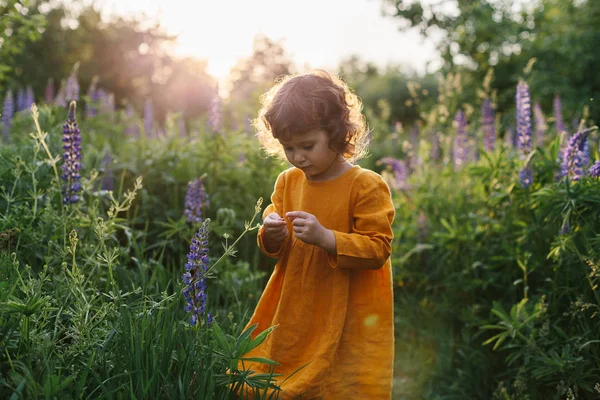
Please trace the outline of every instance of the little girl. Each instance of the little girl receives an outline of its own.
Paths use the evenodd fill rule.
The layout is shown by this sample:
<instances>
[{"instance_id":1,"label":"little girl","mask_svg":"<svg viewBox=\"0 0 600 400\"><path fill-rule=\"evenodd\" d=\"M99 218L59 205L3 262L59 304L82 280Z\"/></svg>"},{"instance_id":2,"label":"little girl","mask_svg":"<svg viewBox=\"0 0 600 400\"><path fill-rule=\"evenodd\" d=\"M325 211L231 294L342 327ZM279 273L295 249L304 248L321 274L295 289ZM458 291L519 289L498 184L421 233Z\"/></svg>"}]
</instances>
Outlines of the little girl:
<instances>
[{"instance_id":1,"label":"little girl","mask_svg":"<svg viewBox=\"0 0 600 400\"><path fill-rule=\"evenodd\" d=\"M393 236L391 225L395 212L388 186L379 174L352 164L366 154L367 131L360 101L340 79L320 70L312 73L285 77L263 96L261 109L255 123L259 140L268 153L286 159L293 165L278 176L269 205L262 214L264 222L258 233L258 244L261 250L278 261L246 329L253 324L258 324L251 338L273 325L279 325L260 346L243 356L268 358L279 363L274 372L284 379L301 367L308 364L281 385L280 399L371 400L390 399L393 373L394 343L392 272L389 258ZM237 368L269 373L269 365L251 362L240 362ZM238 394L243 398L252 398L250 390Z\"/></svg>"}]
</instances>

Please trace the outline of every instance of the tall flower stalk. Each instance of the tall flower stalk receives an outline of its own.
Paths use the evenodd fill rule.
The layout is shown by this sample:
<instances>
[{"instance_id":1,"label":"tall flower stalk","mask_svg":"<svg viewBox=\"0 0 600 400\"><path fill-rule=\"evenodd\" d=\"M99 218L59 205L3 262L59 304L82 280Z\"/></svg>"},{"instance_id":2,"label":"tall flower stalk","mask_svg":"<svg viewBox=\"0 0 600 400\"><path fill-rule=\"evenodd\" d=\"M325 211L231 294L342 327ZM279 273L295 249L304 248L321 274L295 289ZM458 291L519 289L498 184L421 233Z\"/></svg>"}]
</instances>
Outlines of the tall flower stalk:
<instances>
[{"instance_id":1,"label":"tall flower stalk","mask_svg":"<svg viewBox=\"0 0 600 400\"><path fill-rule=\"evenodd\" d=\"M580 180L585 174L588 160L590 159L585 157L584 153L586 149L586 144L589 134L597 128L590 128L578 132L572 136L563 154L563 158L561 168L561 176L570 178L575 181Z\"/></svg>"},{"instance_id":2,"label":"tall flower stalk","mask_svg":"<svg viewBox=\"0 0 600 400\"><path fill-rule=\"evenodd\" d=\"M29 110L34 102L35 100L35 96L33 90L31 86L27 86L25 93L24 104L24 109Z\"/></svg>"},{"instance_id":3,"label":"tall flower stalk","mask_svg":"<svg viewBox=\"0 0 600 400\"><path fill-rule=\"evenodd\" d=\"M65 97L68 102L75 100L79 100L80 88L79 83L77 77L78 64L76 64L67 80L65 90Z\"/></svg>"},{"instance_id":4,"label":"tall flower stalk","mask_svg":"<svg viewBox=\"0 0 600 400\"><path fill-rule=\"evenodd\" d=\"M393 174L394 181L390 182L393 189L402 190L408 188L407 182L409 175L408 167L404 161L400 160L390 157L384 157L378 162L385 165L390 168Z\"/></svg>"},{"instance_id":5,"label":"tall flower stalk","mask_svg":"<svg viewBox=\"0 0 600 400\"><path fill-rule=\"evenodd\" d=\"M185 286L183 292L186 302L184 309L186 312L191 314L189 321L192 326L196 325L199 317L202 317L206 311L206 275L209 267L208 242L210 219L206 219L192 240L185 267L186 272L181 276ZM209 312L207 315L207 323L209 324L213 321Z\"/></svg>"},{"instance_id":6,"label":"tall flower stalk","mask_svg":"<svg viewBox=\"0 0 600 400\"><path fill-rule=\"evenodd\" d=\"M517 145L520 157L522 160L526 160L531 152L532 148L532 143L531 136L532 132L531 121L531 109L529 87L522 79L517 85L516 104L517 126ZM523 188L527 188L533 183L533 171L528 162L523 167L519 174L519 179Z\"/></svg>"},{"instance_id":7,"label":"tall flower stalk","mask_svg":"<svg viewBox=\"0 0 600 400\"><path fill-rule=\"evenodd\" d=\"M21 88L20 87L17 93L16 110L18 112L25 110L25 103L26 99L25 98L26 95L25 91Z\"/></svg>"},{"instance_id":8,"label":"tall flower stalk","mask_svg":"<svg viewBox=\"0 0 600 400\"><path fill-rule=\"evenodd\" d=\"M596 161L589 169L588 172L590 177L595 178L600 178L600 161Z\"/></svg>"},{"instance_id":9,"label":"tall flower stalk","mask_svg":"<svg viewBox=\"0 0 600 400\"><path fill-rule=\"evenodd\" d=\"M201 223L203 220L203 209L209 205L209 200L204 187L204 183L202 178L198 178L189 182L185 200L185 205L184 214L187 218L187 222L196 223Z\"/></svg>"},{"instance_id":10,"label":"tall flower stalk","mask_svg":"<svg viewBox=\"0 0 600 400\"><path fill-rule=\"evenodd\" d=\"M45 101L47 104L51 104L54 100L55 95L54 94L54 86L53 79L49 78L44 94Z\"/></svg>"},{"instance_id":11,"label":"tall flower stalk","mask_svg":"<svg viewBox=\"0 0 600 400\"><path fill-rule=\"evenodd\" d=\"M456 131L454 145L454 165L455 169L460 169L466 162L468 158L468 140L466 128L467 124L466 119L462 110L458 110L455 116Z\"/></svg>"},{"instance_id":12,"label":"tall flower stalk","mask_svg":"<svg viewBox=\"0 0 600 400\"><path fill-rule=\"evenodd\" d=\"M494 122L494 110L490 99L486 98L482 106L483 129L484 137L484 149L488 152L494 151L496 142L496 134Z\"/></svg>"},{"instance_id":13,"label":"tall flower stalk","mask_svg":"<svg viewBox=\"0 0 600 400\"><path fill-rule=\"evenodd\" d=\"M62 194L64 194L63 201L64 204L73 204L79 201L79 193L81 189L80 181L81 157L81 133L76 120L76 102L71 100L67 119L63 127L63 164L61 167L63 172L62 177L66 184Z\"/></svg>"}]
</instances>

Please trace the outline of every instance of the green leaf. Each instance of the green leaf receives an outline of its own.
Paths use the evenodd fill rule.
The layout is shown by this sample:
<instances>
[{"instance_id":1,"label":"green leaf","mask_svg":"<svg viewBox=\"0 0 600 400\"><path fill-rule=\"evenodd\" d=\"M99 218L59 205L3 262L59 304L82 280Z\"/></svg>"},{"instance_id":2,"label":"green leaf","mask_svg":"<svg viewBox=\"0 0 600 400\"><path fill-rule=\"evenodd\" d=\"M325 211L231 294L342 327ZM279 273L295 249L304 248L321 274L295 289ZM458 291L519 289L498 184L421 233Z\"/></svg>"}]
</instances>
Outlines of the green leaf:
<instances>
[{"instance_id":1,"label":"green leaf","mask_svg":"<svg viewBox=\"0 0 600 400\"><path fill-rule=\"evenodd\" d=\"M264 330L264 331L257 335L255 339L251 342L247 352L249 352L255 348L260 344L262 343L269 333L270 333L280 325L275 325Z\"/></svg>"},{"instance_id":2,"label":"green leaf","mask_svg":"<svg viewBox=\"0 0 600 400\"><path fill-rule=\"evenodd\" d=\"M255 362L264 363L262 364L276 365L278 366L282 364L279 364L278 362L271 360L267 358L257 357L251 357L249 358L241 358L241 360Z\"/></svg>"},{"instance_id":3,"label":"green leaf","mask_svg":"<svg viewBox=\"0 0 600 400\"><path fill-rule=\"evenodd\" d=\"M210 324L213 328L214 336L216 339L219 345L224 352L229 355L232 355L232 351L231 346L224 333L217 323Z\"/></svg>"}]
</instances>

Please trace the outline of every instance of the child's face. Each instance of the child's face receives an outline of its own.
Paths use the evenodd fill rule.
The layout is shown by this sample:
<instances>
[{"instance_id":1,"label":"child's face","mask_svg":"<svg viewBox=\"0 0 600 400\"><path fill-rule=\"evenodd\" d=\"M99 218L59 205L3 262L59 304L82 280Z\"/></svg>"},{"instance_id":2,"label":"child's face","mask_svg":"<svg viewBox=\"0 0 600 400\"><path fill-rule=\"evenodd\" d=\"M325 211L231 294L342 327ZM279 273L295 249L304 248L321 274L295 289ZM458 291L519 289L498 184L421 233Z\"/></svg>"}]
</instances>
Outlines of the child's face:
<instances>
[{"instance_id":1,"label":"child's face","mask_svg":"<svg viewBox=\"0 0 600 400\"><path fill-rule=\"evenodd\" d=\"M327 132L323 130L313 130L305 133L291 135L290 139L286 141L280 140L288 160L292 165L302 170L309 180L328 180L331 176L335 176L340 163L337 162L339 154L329 148L329 138Z\"/></svg>"}]
</instances>

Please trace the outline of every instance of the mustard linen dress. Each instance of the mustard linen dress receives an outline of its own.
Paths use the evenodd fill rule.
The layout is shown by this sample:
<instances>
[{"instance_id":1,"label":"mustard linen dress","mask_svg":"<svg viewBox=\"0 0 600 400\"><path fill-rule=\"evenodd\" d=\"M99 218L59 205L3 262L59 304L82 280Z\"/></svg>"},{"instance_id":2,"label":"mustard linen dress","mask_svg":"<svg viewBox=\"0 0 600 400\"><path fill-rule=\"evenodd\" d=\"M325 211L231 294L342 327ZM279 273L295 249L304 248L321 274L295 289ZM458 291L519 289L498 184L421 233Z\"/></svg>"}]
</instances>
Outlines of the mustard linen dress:
<instances>
[{"instance_id":1,"label":"mustard linen dress","mask_svg":"<svg viewBox=\"0 0 600 400\"><path fill-rule=\"evenodd\" d=\"M262 238L264 227L258 231L258 245L263 253L279 259L254 312L245 329L258 322L252 338L271 326L280 325L259 345L243 357L265 357L276 361L282 365L274 367L274 373L284 374L277 380L281 388L280 399L305 399L344 400L351 399L380 400L391 399L394 351L394 333L392 271L389 257L393 235L391 226L395 212L388 185L379 174L356 165L333 180L318 182L308 181L302 171L296 168L287 169L278 176L270 203L263 212L263 219L274 211L283 218L288 211L304 211L314 215L324 227L333 230L336 241L336 254L330 254L320 247L307 244L295 237L291 223L288 219L289 236L276 253L270 253L265 249ZM252 362L239 362L238 368L264 373L269 373L269 365ZM282 381L297 369L309 364L281 385ZM240 398L253 399L251 392L240 393Z\"/></svg>"}]
</instances>

